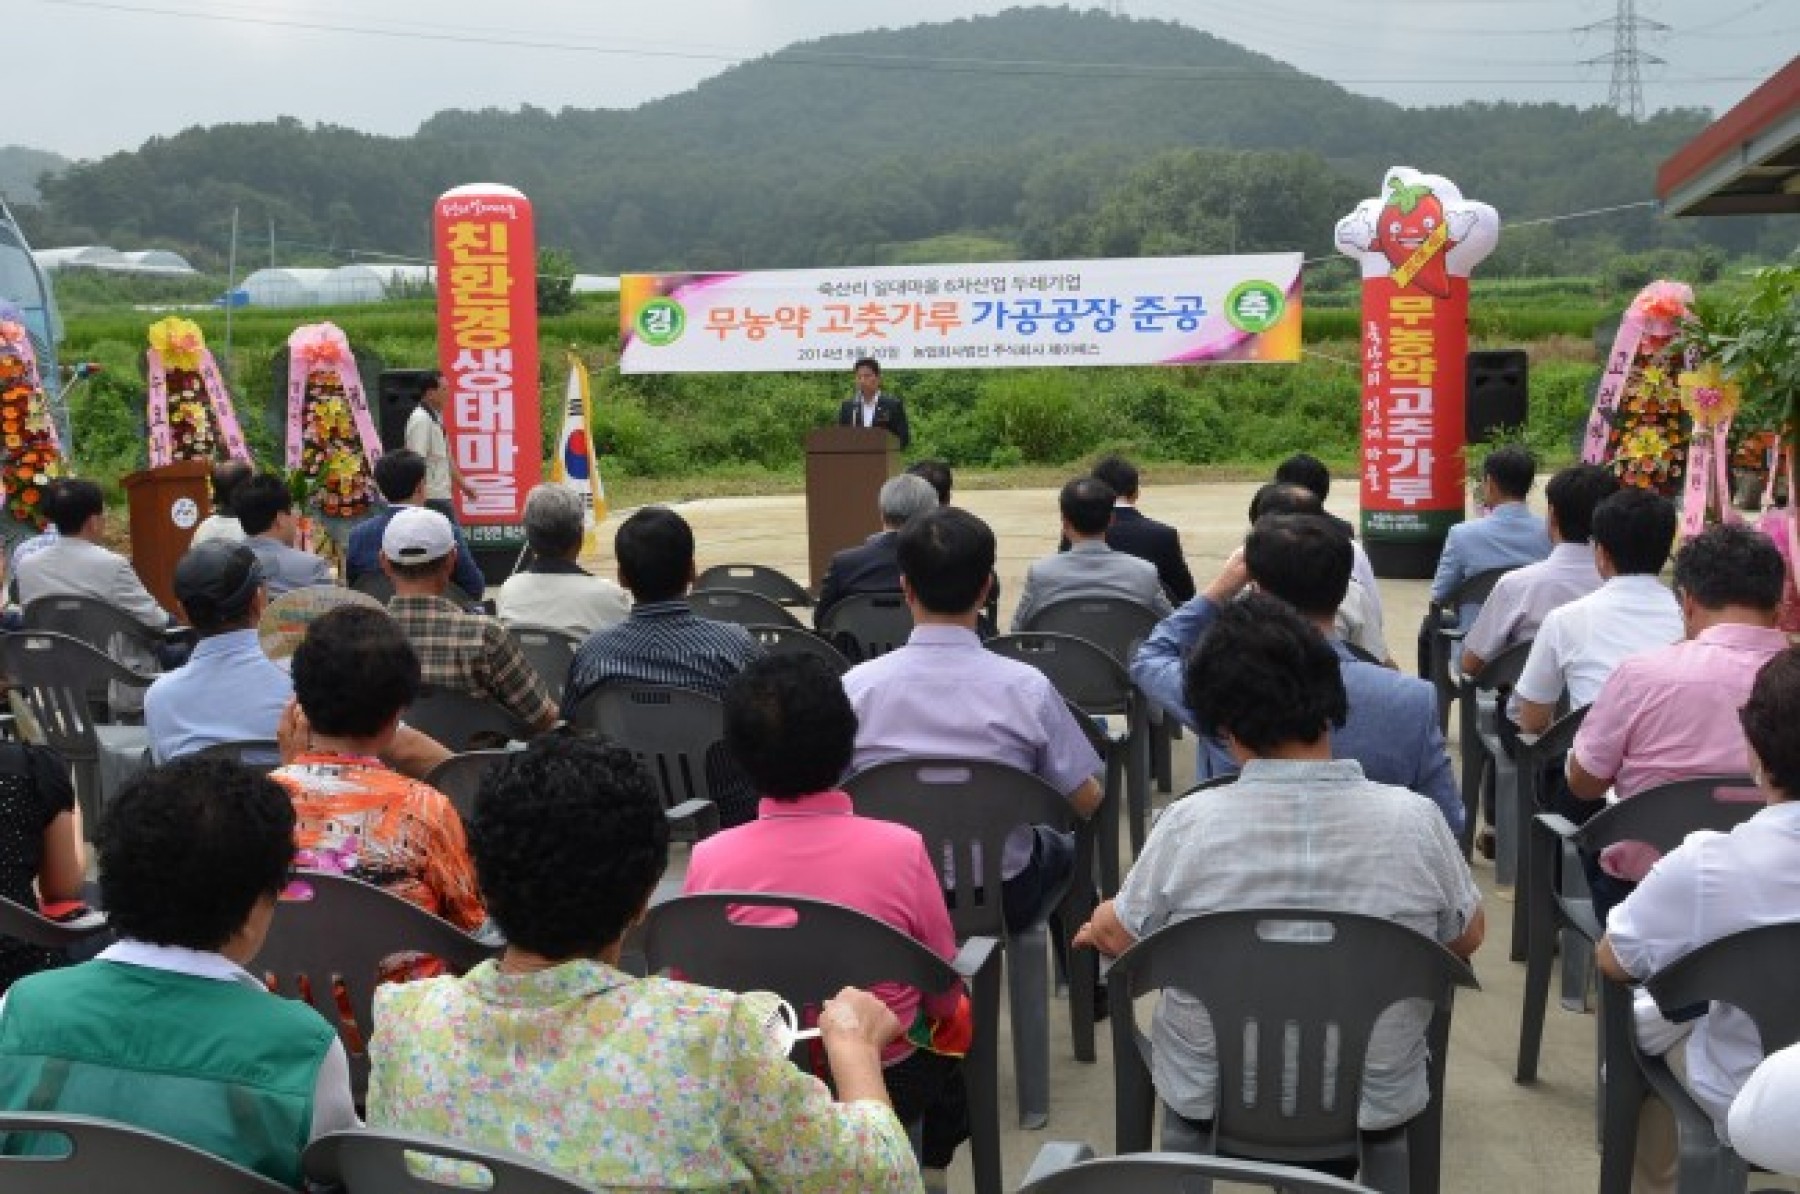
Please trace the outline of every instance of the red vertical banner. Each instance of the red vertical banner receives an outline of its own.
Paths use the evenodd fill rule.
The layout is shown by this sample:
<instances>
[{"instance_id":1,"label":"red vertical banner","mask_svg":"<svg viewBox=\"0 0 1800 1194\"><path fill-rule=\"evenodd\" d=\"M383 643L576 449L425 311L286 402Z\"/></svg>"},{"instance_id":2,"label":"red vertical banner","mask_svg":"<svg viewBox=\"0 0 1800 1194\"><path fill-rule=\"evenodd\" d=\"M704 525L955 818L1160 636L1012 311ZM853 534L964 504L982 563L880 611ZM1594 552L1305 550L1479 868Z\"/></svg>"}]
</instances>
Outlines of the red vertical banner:
<instances>
[{"instance_id":1,"label":"red vertical banner","mask_svg":"<svg viewBox=\"0 0 1800 1194\"><path fill-rule=\"evenodd\" d=\"M451 189L437 200L434 216L437 273L440 366L449 392L442 417L452 459L475 493L455 493L457 510L473 546L507 547L522 542L521 521L525 496L542 478L536 290L536 252L532 207L522 192L498 184L477 184Z\"/></svg>"},{"instance_id":2,"label":"red vertical banner","mask_svg":"<svg viewBox=\"0 0 1800 1194\"><path fill-rule=\"evenodd\" d=\"M1336 241L1340 250L1359 260L1362 268L1362 450L1359 473L1362 529L1370 559L1381 576L1430 577L1448 528L1462 519L1465 506L1465 380L1470 270L1498 243L1499 217L1489 205L1465 201L1456 187L1443 178L1398 167L1387 172L1382 197L1366 200L1337 226Z\"/></svg>"}]
</instances>

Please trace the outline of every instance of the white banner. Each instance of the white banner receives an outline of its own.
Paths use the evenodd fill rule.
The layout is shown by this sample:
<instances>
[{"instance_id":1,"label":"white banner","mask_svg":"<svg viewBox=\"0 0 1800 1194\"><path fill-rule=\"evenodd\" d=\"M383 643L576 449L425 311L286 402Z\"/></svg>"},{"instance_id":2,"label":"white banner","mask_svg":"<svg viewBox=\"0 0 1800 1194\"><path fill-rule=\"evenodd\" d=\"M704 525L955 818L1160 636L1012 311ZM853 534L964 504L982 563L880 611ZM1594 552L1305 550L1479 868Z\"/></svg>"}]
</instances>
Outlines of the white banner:
<instances>
[{"instance_id":1,"label":"white banner","mask_svg":"<svg viewBox=\"0 0 1800 1194\"><path fill-rule=\"evenodd\" d=\"M1298 361L1301 341L1301 254L1286 253L1236 256L880 267L739 273L626 275L621 281L622 373L838 371L867 356L890 368L975 368Z\"/></svg>"}]
</instances>

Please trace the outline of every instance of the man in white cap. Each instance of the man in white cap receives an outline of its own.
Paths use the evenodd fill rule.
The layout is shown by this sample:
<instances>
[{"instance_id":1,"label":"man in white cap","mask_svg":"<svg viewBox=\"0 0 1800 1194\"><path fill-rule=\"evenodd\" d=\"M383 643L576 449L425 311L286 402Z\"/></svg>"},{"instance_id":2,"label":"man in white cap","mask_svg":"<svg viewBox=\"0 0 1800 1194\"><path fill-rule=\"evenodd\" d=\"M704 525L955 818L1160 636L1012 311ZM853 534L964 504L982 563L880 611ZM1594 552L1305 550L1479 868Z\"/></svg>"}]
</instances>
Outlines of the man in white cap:
<instances>
[{"instance_id":1,"label":"man in white cap","mask_svg":"<svg viewBox=\"0 0 1800 1194\"><path fill-rule=\"evenodd\" d=\"M387 609L405 633L421 660L423 683L431 688L459 692L499 704L533 734L549 729L558 721L557 709L544 686L501 624L487 615L466 613L445 596L457 555L452 524L439 513L420 507L399 509L383 532L381 565L396 587Z\"/></svg>"}]
</instances>

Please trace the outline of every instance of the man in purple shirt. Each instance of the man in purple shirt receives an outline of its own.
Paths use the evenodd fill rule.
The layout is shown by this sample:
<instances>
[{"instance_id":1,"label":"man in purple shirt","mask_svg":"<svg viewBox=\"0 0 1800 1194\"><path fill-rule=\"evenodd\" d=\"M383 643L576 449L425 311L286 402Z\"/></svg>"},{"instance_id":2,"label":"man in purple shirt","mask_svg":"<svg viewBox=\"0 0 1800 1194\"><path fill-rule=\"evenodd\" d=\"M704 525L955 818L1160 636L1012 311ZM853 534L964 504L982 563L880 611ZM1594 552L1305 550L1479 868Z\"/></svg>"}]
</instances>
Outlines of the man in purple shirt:
<instances>
[{"instance_id":1,"label":"man in purple shirt","mask_svg":"<svg viewBox=\"0 0 1800 1194\"><path fill-rule=\"evenodd\" d=\"M991 584L996 548L993 531L977 517L957 507L942 507L914 516L899 533L898 550L902 589L916 626L904 647L851 669L843 683L859 721L852 771L908 756L990 760L1033 773L1064 794L1080 817L1092 815L1103 793L1095 777L1101 763L1061 696L1038 670L984 650L975 628ZM1002 867L1004 912L1009 928L1027 926L1039 917L1044 894L1057 886L1074 862L1073 839L1043 826L1022 826L1008 838Z\"/></svg>"},{"instance_id":2,"label":"man in purple shirt","mask_svg":"<svg viewBox=\"0 0 1800 1194\"><path fill-rule=\"evenodd\" d=\"M1742 526L1717 524L1684 545L1676 557L1673 579L1688 639L1625 659L1607 678L1576 737L1566 763L1569 790L1578 800L1597 801L1611 788L1621 800L1662 783L1693 776L1740 773L1746 769L1745 745L1737 717L1762 666L1789 645L1776 623L1785 571L1780 554L1765 534ZM1596 914L1600 919L1641 881L1659 855L1645 843L1629 842L1610 846L1597 863L1586 858Z\"/></svg>"}]
</instances>

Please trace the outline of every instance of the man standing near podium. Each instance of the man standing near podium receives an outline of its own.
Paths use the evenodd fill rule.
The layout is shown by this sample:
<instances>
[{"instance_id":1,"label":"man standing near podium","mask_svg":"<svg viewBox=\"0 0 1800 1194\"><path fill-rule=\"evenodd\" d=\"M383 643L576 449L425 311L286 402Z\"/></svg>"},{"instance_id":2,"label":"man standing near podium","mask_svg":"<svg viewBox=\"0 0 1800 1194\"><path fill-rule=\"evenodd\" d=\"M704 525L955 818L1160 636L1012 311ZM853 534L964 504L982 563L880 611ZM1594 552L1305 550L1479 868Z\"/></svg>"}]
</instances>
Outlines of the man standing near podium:
<instances>
[{"instance_id":1,"label":"man standing near podium","mask_svg":"<svg viewBox=\"0 0 1800 1194\"><path fill-rule=\"evenodd\" d=\"M854 364L855 395L841 403L837 424L844 426L884 428L896 437L903 451L910 443L910 432L904 407L900 399L881 392L881 366L873 358L862 358Z\"/></svg>"}]
</instances>

